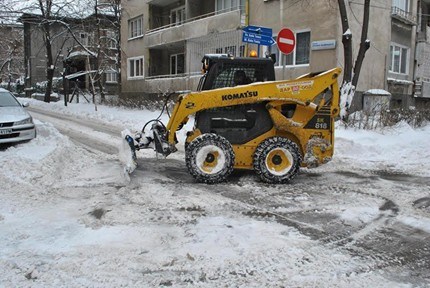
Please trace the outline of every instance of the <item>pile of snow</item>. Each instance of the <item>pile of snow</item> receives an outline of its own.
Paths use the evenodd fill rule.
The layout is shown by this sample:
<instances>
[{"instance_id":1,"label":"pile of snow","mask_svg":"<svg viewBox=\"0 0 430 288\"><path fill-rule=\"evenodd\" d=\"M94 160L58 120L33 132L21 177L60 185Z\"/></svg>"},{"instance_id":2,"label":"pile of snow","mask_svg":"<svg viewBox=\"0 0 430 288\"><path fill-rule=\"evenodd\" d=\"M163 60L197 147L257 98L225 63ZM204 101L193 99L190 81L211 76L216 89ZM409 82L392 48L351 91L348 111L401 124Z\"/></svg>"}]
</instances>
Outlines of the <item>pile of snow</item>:
<instances>
[{"instance_id":1,"label":"pile of snow","mask_svg":"<svg viewBox=\"0 0 430 288\"><path fill-rule=\"evenodd\" d=\"M355 92L356 87L351 83L353 82L346 82L342 85L340 93L340 115L341 119L345 119L344 118L348 113L349 109L351 106Z\"/></svg>"},{"instance_id":2,"label":"pile of snow","mask_svg":"<svg viewBox=\"0 0 430 288\"><path fill-rule=\"evenodd\" d=\"M145 123L150 120L157 118L160 114L160 111L155 111L132 109L121 107L113 107L101 105L97 105L97 110L95 105L84 102L78 103L68 103L68 106L64 106L63 101L52 103L46 103L42 101L38 101L33 99L23 98L18 99L22 102L26 101L30 103L30 107L41 109L67 115L73 116L77 118L86 120L89 119L119 127L123 129L129 129L135 131L140 131ZM167 124L168 119L167 115L163 114L160 120Z\"/></svg>"},{"instance_id":3,"label":"pile of snow","mask_svg":"<svg viewBox=\"0 0 430 288\"><path fill-rule=\"evenodd\" d=\"M39 122L35 120L37 131L37 137L29 142L11 146L5 150L0 152L0 166L5 168L1 170L0 177L0 182L5 192L17 185L25 185L22 187L31 187L41 182L45 185L52 185L68 175L73 175L73 171L64 171L65 163L72 164L73 169L80 169L92 161L87 157L82 157L85 152L78 148L66 137L61 134L54 128L52 124Z\"/></svg>"},{"instance_id":4,"label":"pile of snow","mask_svg":"<svg viewBox=\"0 0 430 288\"><path fill-rule=\"evenodd\" d=\"M383 96L381 95L387 96L391 96L391 93L385 90L381 89L369 89L371 90L367 90L364 94L373 95L378 95Z\"/></svg>"},{"instance_id":5,"label":"pile of snow","mask_svg":"<svg viewBox=\"0 0 430 288\"><path fill-rule=\"evenodd\" d=\"M388 127L374 131L372 130L363 130L351 128L346 128L338 123L335 132L335 151L332 163L335 167L344 163L354 166L361 169L379 169L392 170L409 174L426 176L430 176L430 150L428 146L430 142L430 125L414 129L405 122L401 122L394 127Z\"/></svg>"}]
</instances>

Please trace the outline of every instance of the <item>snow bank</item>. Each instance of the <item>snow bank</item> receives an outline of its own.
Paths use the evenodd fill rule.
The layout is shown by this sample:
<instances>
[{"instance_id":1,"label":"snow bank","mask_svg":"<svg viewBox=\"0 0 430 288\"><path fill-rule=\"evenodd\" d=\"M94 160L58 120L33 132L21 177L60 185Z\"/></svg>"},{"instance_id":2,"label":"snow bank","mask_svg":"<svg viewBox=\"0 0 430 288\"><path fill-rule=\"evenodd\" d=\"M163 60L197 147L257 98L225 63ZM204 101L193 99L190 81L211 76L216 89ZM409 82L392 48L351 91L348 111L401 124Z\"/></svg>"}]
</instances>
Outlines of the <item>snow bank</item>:
<instances>
[{"instance_id":1,"label":"snow bank","mask_svg":"<svg viewBox=\"0 0 430 288\"><path fill-rule=\"evenodd\" d=\"M144 109L129 109L122 107L113 107L101 105L97 105L97 112L94 104L84 103L68 103L68 106L65 106L63 101L52 103L46 103L42 101L38 101L33 99L23 98L19 98L21 102L29 101L30 107L33 107L58 113L74 116L80 119L90 119L120 127L121 129L130 129L136 131L140 131L145 123L150 120L157 118L161 111L151 111ZM167 115L163 114L161 118L163 122L167 123L168 119Z\"/></svg>"},{"instance_id":2,"label":"snow bank","mask_svg":"<svg viewBox=\"0 0 430 288\"><path fill-rule=\"evenodd\" d=\"M45 184L52 185L60 178L68 173L72 173L74 171L64 171L65 163L75 163L74 169L78 169L88 164L89 158L82 157L84 152L71 143L69 139L58 132L51 124L42 122L35 120L37 132L37 137L29 142L11 146L5 150L0 152L0 166L4 167L0 172L0 183L2 183L4 191L17 185L25 185L32 186L41 181Z\"/></svg>"},{"instance_id":3,"label":"snow bank","mask_svg":"<svg viewBox=\"0 0 430 288\"><path fill-rule=\"evenodd\" d=\"M428 149L428 143L430 143L430 125L420 128L414 129L403 121L394 127L376 131L362 130L342 127L342 125L336 125L335 154L332 161L336 165L345 161L352 165L362 169L391 169L414 175L415 174L425 176L430 176L430 149Z\"/></svg>"},{"instance_id":4,"label":"snow bank","mask_svg":"<svg viewBox=\"0 0 430 288\"><path fill-rule=\"evenodd\" d=\"M364 94L373 95L378 95L391 96L391 93L385 90L381 89L369 89L371 90L367 90Z\"/></svg>"}]
</instances>

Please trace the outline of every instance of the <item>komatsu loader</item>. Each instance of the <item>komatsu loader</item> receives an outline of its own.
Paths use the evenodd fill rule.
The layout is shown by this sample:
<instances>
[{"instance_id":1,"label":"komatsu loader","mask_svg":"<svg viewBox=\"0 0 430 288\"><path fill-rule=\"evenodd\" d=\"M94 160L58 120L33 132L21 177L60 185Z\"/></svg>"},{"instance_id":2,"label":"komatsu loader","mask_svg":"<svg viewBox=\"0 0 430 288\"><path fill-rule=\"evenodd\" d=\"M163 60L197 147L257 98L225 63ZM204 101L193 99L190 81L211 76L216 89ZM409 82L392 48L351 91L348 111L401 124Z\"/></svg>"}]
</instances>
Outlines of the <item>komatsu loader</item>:
<instances>
[{"instance_id":1,"label":"komatsu loader","mask_svg":"<svg viewBox=\"0 0 430 288\"><path fill-rule=\"evenodd\" d=\"M227 55L214 54L203 57L203 73L197 91L179 95L178 99L174 106L169 122L165 125L158 119L152 120L150 131L145 131L148 122L140 132L134 135L129 132L123 132L123 140L131 149L131 154L136 165L136 150L150 148L165 156L177 151L176 132L186 124L190 117L194 117L194 128L188 132L185 141L185 160L189 173L199 182L211 184L223 181L236 169L245 169L254 170L261 180L268 183L287 183L297 175L300 167L314 167L327 162L332 159L334 143L334 119L339 113L339 96L338 77L342 71L339 67L323 72L307 74L292 80L274 81L274 64L271 59L259 58L235 58Z\"/></svg>"}]
</instances>

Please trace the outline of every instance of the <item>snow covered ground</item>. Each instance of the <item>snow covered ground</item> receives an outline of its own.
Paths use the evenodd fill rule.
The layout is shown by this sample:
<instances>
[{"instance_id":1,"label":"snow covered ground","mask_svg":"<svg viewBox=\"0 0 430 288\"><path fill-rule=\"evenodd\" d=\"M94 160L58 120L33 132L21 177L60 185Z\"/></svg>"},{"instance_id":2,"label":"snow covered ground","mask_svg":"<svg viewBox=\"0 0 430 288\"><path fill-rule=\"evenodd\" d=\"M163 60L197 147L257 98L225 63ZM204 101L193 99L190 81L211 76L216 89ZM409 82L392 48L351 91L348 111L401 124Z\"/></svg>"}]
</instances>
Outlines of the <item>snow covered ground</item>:
<instances>
[{"instance_id":1,"label":"snow covered ground","mask_svg":"<svg viewBox=\"0 0 430 288\"><path fill-rule=\"evenodd\" d=\"M95 126L108 125L120 131L125 128L139 130L145 122L158 116L159 112L155 112L99 106L96 113L92 104L70 104L66 108L60 102L48 104L32 100L29 104L39 112L55 113L74 120L56 120L51 124L45 117L36 118L38 137L32 141L0 150L0 287L145 287L162 286L185 287L423 287L430 285L429 248L430 222L430 148L430 125L415 130L404 124L382 131L368 131L338 128L336 132L335 158L329 164L310 170L306 170L290 185L264 185L248 173L236 175L229 183L209 186L194 183L186 171L181 150L167 159L156 160L150 150L139 154L140 167L129 181L125 179L116 155L81 145L69 136L81 133L78 138L117 147L121 138L114 136L115 131L93 132ZM395 250L409 245L419 252L403 256L389 249ZM396 242L398 233L414 237L403 242ZM387 237L392 243L381 245Z\"/></svg>"}]
</instances>

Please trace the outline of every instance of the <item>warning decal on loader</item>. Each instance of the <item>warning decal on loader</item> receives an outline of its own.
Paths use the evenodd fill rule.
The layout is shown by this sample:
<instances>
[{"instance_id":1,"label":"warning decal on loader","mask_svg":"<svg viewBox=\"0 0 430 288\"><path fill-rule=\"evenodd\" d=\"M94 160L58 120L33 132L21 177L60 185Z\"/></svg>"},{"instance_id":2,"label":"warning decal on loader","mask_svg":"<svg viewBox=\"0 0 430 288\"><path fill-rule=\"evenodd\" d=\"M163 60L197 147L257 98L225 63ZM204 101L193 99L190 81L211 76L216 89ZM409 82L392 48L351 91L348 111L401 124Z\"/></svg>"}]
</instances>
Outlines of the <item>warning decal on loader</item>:
<instances>
[{"instance_id":1,"label":"warning decal on loader","mask_svg":"<svg viewBox=\"0 0 430 288\"><path fill-rule=\"evenodd\" d=\"M301 90L311 90L313 87L314 81L310 80L311 81L304 81L288 83L280 84L276 85L280 92L285 93L299 94Z\"/></svg>"}]
</instances>

